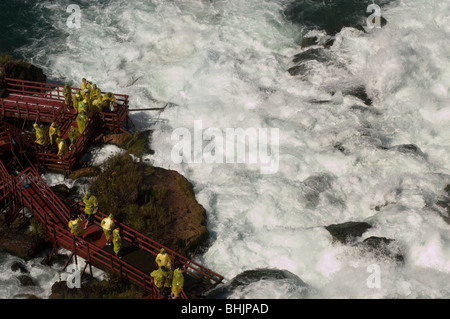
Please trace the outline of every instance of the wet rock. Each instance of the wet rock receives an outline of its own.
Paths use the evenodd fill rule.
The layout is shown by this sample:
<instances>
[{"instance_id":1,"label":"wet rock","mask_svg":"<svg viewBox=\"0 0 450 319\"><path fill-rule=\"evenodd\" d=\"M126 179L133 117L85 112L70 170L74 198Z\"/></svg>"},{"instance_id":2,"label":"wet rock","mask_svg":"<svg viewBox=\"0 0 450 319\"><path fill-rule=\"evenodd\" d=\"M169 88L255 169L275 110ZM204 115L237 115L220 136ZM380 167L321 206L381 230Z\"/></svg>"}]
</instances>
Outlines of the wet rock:
<instances>
[{"instance_id":1,"label":"wet rock","mask_svg":"<svg viewBox=\"0 0 450 319\"><path fill-rule=\"evenodd\" d=\"M28 273L28 271L23 263L19 262L14 262L11 266L11 270L15 272L17 271L21 273Z\"/></svg>"},{"instance_id":2,"label":"wet rock","mask_svg":"<svg viewBox=\"0 0 450 319\"><path fill-rule=\"evenodd\" d=\"M379 110L375 108L370 106L354 105L349 108L352 110L359 111L363 113L370 113L374 115L380 115L382 114Z\"/></svg>"},{"instance_id":3,"label":"wet rock","mask_svg":"<svg viewBox=\"0 0 450 319\"><path fill-rule=\"evenodd\" d=\"M326 62L328 59L327 55L324 49L322 48L312 48L297 54L294 56L293 61L295 63L299 63L308 61L315 60L319 62Z\"/></svg>"},{"instance_id":4,"label":"wet rock","mask_svg":"<svg viewBox=\"0 0 450 319\"><path fill-rule=\"evenodd\" d=\"M318 38L315 36L311 36L313 37L305 37L303 38L301 43L301 47L304 48L311 46L312 46L318 43Z\"/></svg>"},{"instance_id":5,"label":"wet rock","mask_svg":"<svg viewBox=\"0 0 450 319\"><path fill-rule=\"evenodd\" d=\"M91 184L89 191L97 196L101 211L114 214L115 218L142 233L152 238L166 246L184 255L188 255L204 244L210 236L206 224L206 211L196 200L192 184L183 176L175 171L151 166L143 162L134 161L129 155L122 155L110 159L106 165L104 170Z\"/></svg>"},{"instance_id":6,"label":"wet rock","mask_svg":"<svg viewBox=\"0 0 450 319\"><path fill-rule=\"evenodd\" d=\"M401 144L403 145L398 145L388 148L391 150L397 151L402 153L415 155L421 157L425 158L427 157L426 155L417 145L413 144Z\"/></svg>"},{"instance_id":7,"label":"wet rock","mask_svg":"<svg viewBox=\"0 0 450 319\"><path fill-rule=\"evenodd\" d=\"M21 285L26 286L35 286L35 284L32 278L26 275L19 275L21 276L17 276L21 284Z\"/></svg>"},{"instance_id":8,"label":"wet rock","mask_svg":"<svg viewBox=\"0 0 450 319\"><path fill-rule=\"evenodd\" d=\"M105 144L110 144L115 145L124 149L130 154L132 154L137 157L142 156L146 154L152 154L155 152L150 149L150 145L153 131L151 130L147 130L133 134L126 134L122 133L116 134L110 134L104 135L102 142Z\"/></svg>"},{"instance_id":9,"label":"wet rock","mask_svg":"<svg viewBox=\"0 0 450 319\"><path fill-rule=\"evenodd\" d=\"M436 201L436 205L444 209L445 209L445 213L441 214L441 215L445 222L449 223L450 225L450 184L449 184L444 188L444 192L440 195Z\"/></svg>"},{"instance_id":10,"label":"wet rock","mask_svg":"<svg viewBox=\"0 0 450 319\"><path fill-rule=\"evenodd\" d=\"M88 298L88 294L86 291L86 286L82 285L80 289L70 288L68 286L66 281L58 281L60 282L55 282L52 286L51 291L51 295L49 299L79 299Z\"/></svg>"},{"instance_id":11,"label":"wet rock","mask_svg":"<svg viewBox=\"0 0 450 319\"><path fill-rule=\"evenodd\" d=\"M365 222L348 222L340 224L333 224L325 227L330 233L333 237L333 239L345 244L353 242L356 238L361 236L366 230L372 227L371 225Z\"/></svg>"},{"instance_id":12,"label":"wet rock","mask_svg":"<svg viewBox=\"0 0 450 319\"><path fill-rule=\"evenodd\" d=\"M235 290L244 288L254 283L261 281L274 281L288 283L297 288L302 288L301 297L307 297L307 289L309 286L304 281L294 274L286 270L274 269L256 269L254 270L248 270L241 273L235 277L229 282L218 287L209 293L208 297L219 299L223 299L232 294Z\"/></svg>"},{"instance_id":13,"label":"wet rock","mask_svg":"<svg viewBox=\"0 0 450 319\"><path fill-rule=\"evenodd\" d=\"M297 65L288 69L288 72L293 76L299 75L307 73L307 71L310 69L304 64L299 64L301 65Z\"/></svg>"},{"instance_id":14,"label":"wet rock","mask_svg":"<svg viewBox=\"0 0 450 319\"><path fill-rule=\"evenodd\" d=\"M444 189L444 191L448 193L450 196L450 184L448 184Z\"/></svg>"},{"instance_id":15,"label":"wet rock","mask_svg":"<svg viewBox=\"0 0 450 319\"><path fill-rule=\"evenodd\" d=\"M346 155L350 154L350 151L343 145L344 144L340 142L336 142L333 146L336 150L340 151L342 154Z\"/></svg>"},{"instance_id":16,"label":"wet rock","mask_svg":"<svg viewBox=\"0 0 450 319\"><path fill-rule=\"evenodd\" d=\"M78 178L88 177L88 178L97 176L101 171L101 169L97 167L91 166L87 166L89 167L85 167L72 172L68 177L73 180L80 179Z\"/></svg>"},{"instance_id":17,"label":"wet rock","mask_svg":"<svg viewBox=\"0 0 450 319\"><path fill-rule=\"evenodd\" d=\"M395 262L399 264L404 264L404 256L395 240L386 238L384 237L380 237L372 236L357 244L356 245L357 247L362 249L373 254L376 258L381 259L385 258Z\"/></svg>"},{"instance_id":18,"label":"wet rock","mask_svg":"<svg viewBox=\"0 0 450 319\"><path fill-rule=\"evenodd\" d=\"M371 32L370 31L370 29L366 27L368 26L364 26L361 24L357 24L352 26L354 28L365 33ZM386 26L388 22L383 16L380 16L380 27L382 28ZM372 20L372 24L375 24L376 22L376 18L373 18Z\"/></svg>"},{"instance_id":19,"label":"wet rock","mask_svg":"<svg viewBox=\"0 0 450 319\"><path fill-rule=\"evenodd\" d=\"M0 227L0 251L8 252L18 257L27 261L35 257L39 253L48 248L48 243L41 237L33 235L29 235L19 231L17 231L7 227Z\"/></svg>"},{"instance_id":20,"label":"wet rock","mask_svg":"<svg viewBox=\"0 0 450 319\"><path fill-rule=\"evenodd\" d=\"M327 40L326 40L324 44L324 46L327 50L328 49L332 46L333 46L334 42L335 42L335 38L331 38Z\"/></svg>"},{"instance_id":21,"label":"wet rock","mask_svg":"<svg viewBox=\"0 0 450 319\"><path fill-rule=\"evenodd\" d=\"M311 48L309 49L297 54L293 57L293 61L296 65L288 69L288 72L293 76L306 73L310 70L309 62L313 61L322 62L327 62L329 59L327 52L324 48Z\"/></svg>"},{"instance_id":22,"label":"wet rock","mask_svg":"<svg viewBox=\"0 0 450 319\"><path fill-rule=\"evenodd\" d=\"M302 199L306 204L307 207L315 207L319 204L320 200L320 195L328 189L330 189L333 178L329 175L325 174L317 174L319 175L314 175L307 178L303 181L301 186L303 199Z\"/></svg>"},{"instance_id":23,"label":"wet rock","mask_svg":"<svg viewBox=\"0 0 450 319\"><path fill-rule=\"evenodd\" d=\"M359 87L355 87L344 89L342 93L345 95L351 95L356 97L362 101L367 105L369 106L372 105L372 100L368 95L365 87L363 86L357 86Z\"/></svg>"},{"instance_id":24,"label":"wet rock","mask_svg":"<svg viewBox=\"0 0 450 319\"><path fill-rule=\"evenodd\" d=\"M31 64L20 60L6 59L0 66L0 81L4 78L12 78L16 79L32 81L41 82L46 82L47 78L42 69Z\"/></svg>"}]
</instances>

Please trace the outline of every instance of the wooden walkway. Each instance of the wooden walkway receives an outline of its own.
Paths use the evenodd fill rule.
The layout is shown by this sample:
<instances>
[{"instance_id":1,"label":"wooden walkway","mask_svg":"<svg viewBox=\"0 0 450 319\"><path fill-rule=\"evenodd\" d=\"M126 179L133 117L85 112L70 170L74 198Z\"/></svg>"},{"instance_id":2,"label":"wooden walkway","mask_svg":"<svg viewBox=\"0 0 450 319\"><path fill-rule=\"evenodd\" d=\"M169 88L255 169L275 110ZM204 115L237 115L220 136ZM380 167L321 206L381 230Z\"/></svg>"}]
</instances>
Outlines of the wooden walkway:
<instances>
[{"instance_id":1,"label":"wooden walkway","mask_svg":"<svg viewBox=\"0 0 450 319\"><path fill-rule=\"evenodd\" d=\"M39 147L34 142L34 135L23 131L27 121L50 123L54 122L58 123L65 139L71 125L76 124L76 111L67 109L62 96L62 86L10 79L6 79L6 90L0 91L0 114L4 120L9 118L18 121L23 121L22 129L4 121L0 121L0 158L6 153L23 165L20 173L13 174L8 171L2 160L0 160L0 214L5 214L8 223L19 217L24 217L24 207L44 225L47 234L53 244L52 256L57 253L59 246L72 252L71 260L76 263L78 256L86 261L83 271L92 266L107 271L114 271L141 287L148 298L160 299L166 297L161 295L152 282L150 274L156 267L155 259L162 247L166 250L174 263L185 266L185 284L182 298L195 298L200 297L223 280L222 276L183 256L122 223L115 221L121 230L122 248L119 257L114 253L112 245L106 245L106 239L100 225L102 219L107 215L98 211L94 217L94 222L88 226L83 236L78 237L71 234L68 226L69 218L73 212L84 217L84 203L76 202L57 196L41 178L36 168L39 163L61 167L65 171L69 171L73 168L90 143L99 133L99 128L119 133L128 116L128 96L116 95L117 102L114 112L101 113L96 119L91 119L84 135L79 139L68 155L63 158L57 156L55 150Z\"/></svg>"}]
</instances>

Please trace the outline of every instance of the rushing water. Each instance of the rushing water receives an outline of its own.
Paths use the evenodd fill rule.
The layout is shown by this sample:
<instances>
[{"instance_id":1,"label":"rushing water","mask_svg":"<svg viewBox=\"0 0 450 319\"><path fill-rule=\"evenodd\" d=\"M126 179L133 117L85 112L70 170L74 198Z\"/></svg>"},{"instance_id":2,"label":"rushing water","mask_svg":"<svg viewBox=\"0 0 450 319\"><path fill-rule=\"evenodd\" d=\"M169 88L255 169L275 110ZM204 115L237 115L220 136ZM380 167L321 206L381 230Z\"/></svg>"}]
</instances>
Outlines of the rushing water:
<instances>
[{"instance_id":1,"label":"rushing water","mask_svg":"<svg viewBox=\"0 0 450 319\"><path fill-rule=\"evenodd\" d=\"M193 183L197 198L207 211L210 246L197 259L204 265L225 276L227 282L247 270L275 269L292 274L281 278L263 276L231 291L228 298L444 298L450 296L450 225L445 222L446 211L436 204L450 180L449 98L450 76L450 3L438 0L380 1L381 12L388 22L386 26L363 33L353 28L341 29L341 25L365 24L370 12L365 12L371 1L204 0L138 1L104 0L93 5L91 1L10 1L0 4L1 29L9 31L7 37L0 39L1 48L41 67L50 78L77 86L83 76L97 83L102 90L129 94L131 107L137 109L171 104L161 113L133 112L132 119L138 128L154 130L151 147L156 153L145 157L155 165L177 170ZM173 139L173 132L183 128L195 134L195 123L201 123L202 129L225 133L227 129L278 129L278 140L269 140L278 153L271 153L277 169L271 174L261 174L261 162L208 163L203 156L197 163L185 153L185 162L177 163L172 154L175 145L189 146L194 141ZM349 221L367 221L373 226L356 240L361 241L371 236L393 239L405 258L402 265L364 252L356 247L335 242L324 226ZM308 32L326 38L335 34L335 42L320 58L309 60L300 74L292 75L286 71L294 65L292 57L305 50L298 45ZM81 10L80 28L69 28L67 6L77 4ZM373 103L368 105L349 93L362 86ZM2 280L0 297L9 298L8 279ZM370 285L373 265L378 267L379 285ZM105 148L97 153L96 162L106 158L112 150Z\"/></svg>"}]
</instances>

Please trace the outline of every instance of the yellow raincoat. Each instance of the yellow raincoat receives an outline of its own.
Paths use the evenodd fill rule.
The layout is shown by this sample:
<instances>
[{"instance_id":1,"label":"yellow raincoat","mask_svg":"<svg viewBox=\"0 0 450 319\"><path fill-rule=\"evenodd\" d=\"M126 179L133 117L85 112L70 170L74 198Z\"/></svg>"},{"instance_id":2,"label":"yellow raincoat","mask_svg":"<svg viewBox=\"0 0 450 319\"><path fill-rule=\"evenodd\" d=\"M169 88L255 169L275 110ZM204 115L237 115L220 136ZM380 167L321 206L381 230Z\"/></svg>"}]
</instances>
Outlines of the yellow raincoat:
<instances>
[{"instance_id":1,"label":"yellow raincoat","mask_svg":"<svg viewBox=\"0 0 450 319\"><path fill-rule=\"evenodd\" d=\"M71 126L71 129L70 129L68 134L71 145L75 143L79 137L80 135L79 131L73 126Z\"/></svg>"},{"instance_id":2,"label":"yellow raincoat","mask_svg":"<svg viewBox=\"0 0 450 319\"><path fill-rule=\"evenodd\" d=\"M59 128L58 128L54 122L50 125L49 132L50 144L52 145L55 143L57 138L60 137L61 137L61 133Z\"/></svg>"},{"instance_id":3,"label":"yellow raincoat","mask_svg":"<svg viewBox=\"0 0 450 319\"><path fill-rule=\"evenodd\" d=\"M175 298L179 298L180 295L184 284L184 278L183 274L179 271L179 268L178 268L173 271L172 285L172 294Z\"/></svg>"},{"instance_id":4,"label":"yellow raincoat","mask_svg":"<svg viewBox=\"0 0 450 319\"><path fill-rule=\"evenodd\" d=\"M72 234L76 236L82 236L83 234L83 230L81 226L81 224L82 220L78 217L77 218L69 221L68 226Z\"/></svg>"},{"instance_id":5,"label":"yellow raincoat","mask_svg":"<svg viewBox=\"0 0 450 319\"><path fill-rule=\"evenodd\" d=\"M171 269L171 261L170 256L166 253L164 249L161 249L160 253L157 256L155 260L159 267L165 266L167 269Z\"/></svg>"},{"instance_id":6,"label":"yellow raincoat","mask_svg":"<svg viewBox=\"0 0 450 319\"><path fill-rule=\"evenodd\" d=\"M65 103L68 107L70 105L72 98L72 92L71 87L66 82L65 86L62 91L63 94L65 99Z\"/></svg>"},{"instance_id":7,"label":"yellow raincoat","mask_svg":"<svg viewBox=\"0 0 450 319\"><path fill-rule=\"evenodd\" d=\"M89 120L89 119L84 111L81 111L78 115L76 119L78 127L78 130L80 134L84 134L83 133L86 128L87 124Z\"/></svg>"},{"instance_id":8,"label":"yellow raincoat","mask_svg":"<svg viewBox=\"0 0 450 319\"><path fill-rule=\"evenodd\" d=\"M157 268L159 269L155 270L150 274L154 281L155 286L161 291L164 287L168 285L168 279L167 272L161 269L161 268Z\"/></svg>"},{"instance_id":9,"label":"yellow raincoat","mask_svg":"<svg viewBox=\"0 0 450 319\"><path fill-rule=\"evenodd\" d=\"M68 148L66 142L63 138L57 138L58 152L57 156L65 156L68 152Z\"/></svg>"},{"instance_id":10,"label":"yellow raincoat","mask_svg":"<svg viewBox=\"0 0 450 319\"><path fill-rule=\"evenodd\" d=\"M114 252L118 255L121 248L122 242L121 237L119 232L119 228L115 228L113 232L113 238Z\"/></svg>"},{"instance_id":11,"label":"yellow raincoat","mask_svg":"<svg viewBox=\"0 0 450 319\"><path fill-rule=\"evenodd\" d=\"M35 142L40 145L44 146L47 144L46 135L41 127L38 126L38 124L34 124L35 134L36 132L36 138Z\"/></svg>"},{"instance_id":12,"label":"yellow raincoat","mask_svg":"<svg viewBox=\"0 0 450 319\"><path fill-rule=\"evenodd\" d=\"M101 226L104 232L107 242L109 241L114 227L114 222L112 218L112 215L107 216L109 217L104 218L101 222Z\"/></svg>"},{"instance_id":13,"label":"yellow raincoat","mask_svg":"<svg viewBox=\"0 0 450 319\"><path fill-rule=\"evenodd\" d=\"M85 214L91 215L96 213L98 209L98 201L96 197L94 195L90 196L87 194L86 194L83 199L83 201L85 204Z\"/></svg>"}]
</instances>

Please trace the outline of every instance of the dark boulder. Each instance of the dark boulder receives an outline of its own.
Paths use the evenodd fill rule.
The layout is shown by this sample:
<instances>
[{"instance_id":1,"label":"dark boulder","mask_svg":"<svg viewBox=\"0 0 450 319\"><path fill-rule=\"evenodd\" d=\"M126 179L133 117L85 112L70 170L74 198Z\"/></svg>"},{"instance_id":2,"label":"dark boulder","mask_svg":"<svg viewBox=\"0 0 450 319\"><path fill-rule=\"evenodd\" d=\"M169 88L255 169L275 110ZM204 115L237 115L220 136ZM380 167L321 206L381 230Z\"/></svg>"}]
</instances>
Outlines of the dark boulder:
<instances>
[{"instance_id":1,"label":"dark boulder","mask_svg":"<svg viewBox=\"0 0 450 319\"><path fill-rule=\"evenodd\" d=\"M409 154L425 158L428 156L416 145L414 144L400 144L402 145L398 145L390 147L389 149L392 150L407 154Z\"/></svg>"},{"instance_id":2,"label":"dark boulder","mask_svg":"<svg viewBox=\"0 0 450 319\"><path fill-rule=\"evenodd\" d=\"M372 237L367 238L363 241L355 245L367 252L371 253L377 258L385 258L393 261L400 264L404 264L404 257L400 249L395 240L382 237L370 236Z\"/></svg>"},{"instance_id":3,"label":"dark boulder","mask_svg":"<svg viewBox=\"0 0 450 319\"><path fill-rule=\"evenodd\" d=\"M205 244L209 237L209 233L206 224L206 211L196 200L192 184L183 176L175 171L151 166L143 162L134 161L129 155L121 155L110 159L105 165L105 169L93 182L90 186L89 191L97 196L100 210L108 214L112 213L117 220L150 237L164 245L184 255L189 255Z\"/></svg>"},{"instance_id":4,"label":"dark boulder","mask_svg":"<svg viewBox=\"0 0 450 319\"><path fill-rule=\"evenodd\" d=\"M85 177L87 178L96 177L101 171L101 169L97 167L91 166L87 166L74 171L70 173L68 177L73 180L74 180Z\"/></svg>"},{"instance_id":5,"label":"dark boulder","mask_svg":"<svg viewBox=\"0 0 450 319\"><path fill-rule=\"evenodd\" d=\"M365 222L347 222L340 224L334 224L324 227L329 231L333 238L333 239L345 244L352 242L357 238L355 237L360 237L366 230L372 227L371 225Z\"/></svg>"},{"instance_id":6,"label":"dark boulder","mask_svg":"<svg viewBox=\"0 0 450 319\"><path fill-rule=\"evenodd\" d=\"M0 81L4 78L12 78L22 80L32 81L39 82L46 82L47 78L42 69L24 61L18 60L9 59L5 59L0 65Z\"/></svg>"},{"instance_id":7,"label":"dark boulder","mask_svg":"<svg viewBox=\"0 0 450 319\"><path fill-rule=\"evenodd\" d=\"M363 86L356 86L358 87L353 87L345 89L344 89L342 93L345 95L351 95L356 97L362 101L364 102L364 104L369 106L372 105L372 100L368 95L365 87Z\"/></svg>"},{"instance_id":8,"label":"dark boulder","mask_svg":"<svg viewBox=\"0 0 450 319\"><path fill-rule=\"evenodd\" d=\"M297 54L293 58L293 63L296 65L288 69L288 72L293 76L307 73L310 69L310 64L312 61L321 62L321 63L329 61L329 55L324 48L311 48Z\"/></svg>"},{"instance_id":9,"label":"dark boulder","mask_svg":"<svg viewBox=\"0 0 450 319\"><path fill-rule=\"evenodd\" d=\"M21 273L28 273L28 271L23 263L17 261L13 263L10 268L11 268L11 270L15 272L17 271Z\"/></svg>"},{"instance_id":10,"label":"dark boulder","mask_svg":"<svg viewBox=\"0 0 450 319\"><path fill-rule=\"evenodd\" d=\"M29 260L35 257L39 253L48 248L48 244L42 237L34 235L29 235L19 231L6 227L0 227L0 251L8 252L24 260Z\"/></svg>"},{"instance_id":11,"label":"dark boulder","mask_svg":"<svg viewBox=\"0 0 450 319\"><path fill-rule=\"evenodd\" d=\"M255 269L245 271L239 274L229 282L220 286L213 290L208 295L209 298L223 299L232 294L236 290L260 281L275 281L282 282L280 281L291 283L293 287L301 288L302 290L301 295L306 298L307 294L308 285L296 275L286 270L274 269Z\"/></svg>"},{"instance_id":12,"label":"dark boulder","mask_svg":"<svg viewBox=\"0 0 450 319\"><path fill-rule=\"evenodd\" d=\"M17 276L21 284L21 285L26 286L35 286L35 284L33 280L30 276L26 275L21 275Z\"/></svg>"},{"instance_id":13,"label":"dark boulder","mask_svg":"<svg viewBox=\"0 0 450 319\"><path fill-rule=\"evenodd\" d=\"M318 42L318 38L315 36L311 36L313 37L305 37L302 39L301 46L303 48L309 47L317 44Z\"/></svg>"}]
</instances>

